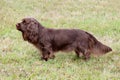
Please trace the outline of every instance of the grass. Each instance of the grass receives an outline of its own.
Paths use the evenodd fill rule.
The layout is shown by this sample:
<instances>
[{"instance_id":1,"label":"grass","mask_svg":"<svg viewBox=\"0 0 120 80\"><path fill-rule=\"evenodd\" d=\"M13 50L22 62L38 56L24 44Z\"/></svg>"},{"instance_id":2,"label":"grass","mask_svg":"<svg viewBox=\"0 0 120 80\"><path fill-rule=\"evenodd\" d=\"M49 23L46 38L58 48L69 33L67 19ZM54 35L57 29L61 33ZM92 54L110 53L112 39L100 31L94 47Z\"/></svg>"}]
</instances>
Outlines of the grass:
<instances>
[{"instance_id":1,"label":"grass","mask_svg":"<svg viewBox=\"0 0 120 80\"><path fill-rule=\"evenodd\" d=\"M120 26L120 1L118 0L1 0L0 3L0 80L120 80ZM105 44L110 46L113 50L114 51L106 55L99 57L91 57L90 61L85 61L80 58L81 59L76 59L74 52L70 52L69 54L64 54L64 52L59 52L56 54L56 58L54 60L50 60L46 62L45 61L41 61L40 58L38 50L30 44L24 41L23 41L21 33L16 30L15 24L25 17L33 17L37 19L40 23L47 27L52 28L73 28L82 29L87 31L91 33L95 36L102 42Z\"/></svg>"}]
</instances>

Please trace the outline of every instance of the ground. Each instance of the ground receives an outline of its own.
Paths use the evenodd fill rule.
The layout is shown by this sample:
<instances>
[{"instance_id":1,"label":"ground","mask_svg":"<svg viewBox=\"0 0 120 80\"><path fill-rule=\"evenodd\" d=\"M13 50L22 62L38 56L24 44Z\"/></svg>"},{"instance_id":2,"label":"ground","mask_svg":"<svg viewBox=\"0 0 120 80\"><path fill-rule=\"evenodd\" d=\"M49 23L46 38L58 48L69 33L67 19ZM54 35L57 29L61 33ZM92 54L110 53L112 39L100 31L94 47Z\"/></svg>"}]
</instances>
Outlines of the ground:
<instances>
[{"instance_id":1,"label":"ground","mask_svg":"<svg viewBox=\"0 0 120 80\"><path fill-rule=\"evenodd\" d=\"M0 80L120 80L120 1L118 0L1 0L0 3ZM40 61L39 51L32 45L27 42L23 41L22 36L20 32L16 30L16 23L21 21L21 19L25 17L33 17L37 19L40 23L48 28L55 28L59 29L62 28L69 29L67 28L81 29L87 31L92 34L99 40L103 43L109 46L113 49L113 51L103 56L97 57L92 56L90 60L86 61L80 58L77 59L73 51L68 53L64 52L60 52L56 53L56 57L54 60L50 60L46 62L41 60Z\"/></svg>"}]
</instances>

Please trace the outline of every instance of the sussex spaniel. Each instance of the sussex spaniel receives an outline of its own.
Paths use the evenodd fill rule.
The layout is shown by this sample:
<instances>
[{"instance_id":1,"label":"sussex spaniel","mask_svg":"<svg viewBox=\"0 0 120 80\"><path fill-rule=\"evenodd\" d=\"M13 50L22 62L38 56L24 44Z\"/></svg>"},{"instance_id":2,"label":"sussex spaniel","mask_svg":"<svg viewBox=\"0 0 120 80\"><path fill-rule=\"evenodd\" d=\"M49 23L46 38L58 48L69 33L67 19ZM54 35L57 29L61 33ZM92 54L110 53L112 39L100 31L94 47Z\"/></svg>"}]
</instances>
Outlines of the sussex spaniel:
<instances>
[{"instance_id":1,"label":"sussex spaniel","mask_svg":"<svg viewBox=\"0 0 120 80\"><path fill-rule=\"evenodd\" d=\"M82 30L76 29L52 29L46 28L39 23L36 19L32 18L24 18L22 21L22 22L16 24L17 29L22 32L23 39L26 41L27 41L35 46L42 52L42 56L41 58L47 61L48 59L56 57L54 55L55 52L60 51L75 51L75 52L78 57L79 57L81 53L85 58L86 59L90 58L90 54L92 53L97 55L100 54L104 54L113 50L109 47L103 44L97 40L94 36L87 32Z\"/></svg>"}]
</instances>

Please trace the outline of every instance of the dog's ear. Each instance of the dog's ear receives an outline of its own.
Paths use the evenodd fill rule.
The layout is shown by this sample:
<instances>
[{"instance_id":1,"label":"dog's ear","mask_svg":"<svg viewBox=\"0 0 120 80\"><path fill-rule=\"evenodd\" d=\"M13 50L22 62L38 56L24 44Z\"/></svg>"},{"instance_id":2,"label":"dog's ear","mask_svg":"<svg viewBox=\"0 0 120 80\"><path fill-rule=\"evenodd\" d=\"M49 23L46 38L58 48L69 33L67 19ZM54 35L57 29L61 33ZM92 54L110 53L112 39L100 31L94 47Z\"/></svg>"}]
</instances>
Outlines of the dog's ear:
<instances>
[{"instance_id":1,"label":"dog's ear","mask_svg":"<svg viewBox=\"0 0 120 80\"><path fill-rule=\"evenodd\" d=\"M38 27L38 23L32 22L30 22L27 27L28 40L30 42L34 43L38 42L38 31L39 31Z\"/></svg>"},{"instance_id":2,"label":"dog's ear","mask_svg":"<svg viewBox=\"0 0 120 80\"><path fill-rule=\"evenodd\" d=\"M31 21L31 19L24 18L23 20L22 18L22 22L25 23L30 23Z\"/></svg>"}]
</instances>

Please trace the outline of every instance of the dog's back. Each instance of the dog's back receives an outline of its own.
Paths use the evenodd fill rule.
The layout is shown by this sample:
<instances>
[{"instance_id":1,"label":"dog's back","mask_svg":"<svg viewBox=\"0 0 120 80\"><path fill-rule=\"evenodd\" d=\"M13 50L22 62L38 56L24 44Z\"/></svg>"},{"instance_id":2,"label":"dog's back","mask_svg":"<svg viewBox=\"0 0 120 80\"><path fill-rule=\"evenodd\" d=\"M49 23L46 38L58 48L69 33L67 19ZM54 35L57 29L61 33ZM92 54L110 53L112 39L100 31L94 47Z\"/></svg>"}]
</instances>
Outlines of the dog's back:
<instances>
[{"instance_id":1,"label":"dog's back","mask_svg":"<svg viewBox=\"0 0 120 80\"><path fill-rule=\"evenodd\" d=\"M52 29L52 37L53 35L52 43L53 49L57 51L58 50L62 50L69 51L74 50L79 46L85 49L87 49L91 50L92 53L97 55L102 54L104 54L113 50L109 47L105 45L100 42L91 34L85 31L76 29L60 29L56 30Z\"/></svg>"},{"instance_id":2,"label":"dog's back","mask_svg":"<svg viewBox=\"0 0 120 80\"><path fill-rule=\"evenodd\" d=\"M78 34L76 30L72 29L73 30L63 29L57 29L59 30L53 29L48 29L48 33L46 33L50 36L51 40L52 47L54 51L58 51L62 50L63 51L70 51L75 49L76 45L76 40L78 36Z\"/></svg>"}]
</instances>

